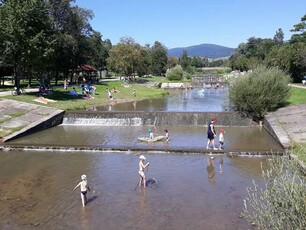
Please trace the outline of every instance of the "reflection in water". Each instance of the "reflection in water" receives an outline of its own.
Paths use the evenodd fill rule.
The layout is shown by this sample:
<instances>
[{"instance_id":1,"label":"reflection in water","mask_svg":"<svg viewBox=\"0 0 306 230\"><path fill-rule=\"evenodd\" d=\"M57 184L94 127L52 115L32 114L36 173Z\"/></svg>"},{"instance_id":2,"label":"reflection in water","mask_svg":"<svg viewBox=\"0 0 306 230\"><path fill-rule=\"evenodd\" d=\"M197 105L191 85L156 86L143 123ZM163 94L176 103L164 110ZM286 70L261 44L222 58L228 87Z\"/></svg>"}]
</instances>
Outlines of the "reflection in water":
<instances>
[{"instance_id":1,"label":"reflection in water","mask_svg":"<svg viewBox=\"0 0 306 230\"><path fill-rule=\"evenodd\" d=\"M219 169L219 174L222 175L223 173L223 165L224 163L223 156L213 157L215 156L208 156L207 159L207 165L206 169L208 174L208 181L212 184L214 185L216 181L216 168L215 163L216 165L218 161Z\"/></svg>"},{"instance_id":2,"label":"reflection in water","mask_svg":"<svg viewBox=\"0 0 306 230\"><path fill-rule=\"evenodd\" d=\"M208 164L206 169L208 174L208 179L211 184L215 184L215 177L216 175L214 162L215 158L213 157L208 157L207 162L208 160Z\"/></svg>"},{"instance_id":3,"label":"reflection in water","mask_svg":"<svg viewBox=\"0 0 306 230\"><path fill-rule=\"evenodd\" d=\"M147 188L141 187L140 188L140 210L139 208L140 214L140 219L141 217L140 223L141 229L146 229L147 223L148 223L148 219L149 213L148 215L147 199L146 194Z\"/></svg>"},{"instance_id":4,"label":"reflection in water","mask_svg":"<svg viewBox=\"0 0 306 230\"><path fill-rule=\"evenodd\" d=\"M88 212L83 208L82 207L80 211L81 215L80 221L81 223L81 229L84 230L90 230L90 227L88 217Z\"/></svg>"}]
</instances>

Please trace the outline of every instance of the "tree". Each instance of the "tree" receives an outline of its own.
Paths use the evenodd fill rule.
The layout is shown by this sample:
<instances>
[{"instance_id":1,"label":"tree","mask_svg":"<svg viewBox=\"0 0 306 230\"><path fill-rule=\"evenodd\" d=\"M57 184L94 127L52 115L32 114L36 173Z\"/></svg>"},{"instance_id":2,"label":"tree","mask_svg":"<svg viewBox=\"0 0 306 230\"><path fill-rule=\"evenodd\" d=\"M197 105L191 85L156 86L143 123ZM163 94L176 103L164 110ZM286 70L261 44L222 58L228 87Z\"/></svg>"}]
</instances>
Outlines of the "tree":
<instances>
[{"instance_id":1,"label":"tree","mask_svg":"<svg viewBox=\"0 0 306 230\"><path fill-rule=\"evenodd\" d=\"M181 66L183 69L184 70L188 69L187 68L190 64L190 59L188 57L187 51L185 50L183 50L183 52L180 58L180 61L179 62Z\"/></svg>"},{"instance_id":2,"label":"tree","mask_svg":"<svg viewBox=\"0 0 306 230\"><path fill-rule=\"evenodd\" d=\"M181 66L179 65L176 66L172 68L167 70L166 75L167 79L171 81L172 80L174 80L179 81L183 79L184 72Z\"/></svg>"},{"instance_id":3,"label":"tree","mask_svg":"<svg viewBox=\"0 0 306 230\"><path fill-rule=\"evenodd\" d=\"M137 61L138 60L140 59L139 44L136 43L133 38L127 37L120 39L120 42L111 49L110 52L109 58L107 59L108 67L117 73L123 74L126 76L132 76L132 75L136 69Z\"/></svg>"},{"instance_id":4,"label":"tree","mask_svg":"<svg viewBox=\"0 0 306 230\"><path fill-rule=\"evenodd\" d=\"M156 41L155 41L154 45L151 48L150 53L151 71L153 75L155 75L160 76L165 74L166 73L168 57L167 56L167 50L160 42Z\"/></svg>"},{"instance_id":5,"label":"tree","mask_svg":"<svg viewBox=\"0 0 306 230\"><path fill-rule=\"evenodd\" d=\"M53 47L55 51L53 66L55 69L55 79L57 84L58 77L60 72L67 74L70 69L74 70L78 65L82 65L92 58L91 52L87 52L90 50L90 40L89 36L91 36L93 32L92 28L89 23L89 19L92 19L93 15L92 11L81 8L77 6L73 6L70 4L76 1L72 0L49 0L50 9L50 13L53 20L54 33L53 40L54 38Z\"/></svg>"},{"instance_id":6,"label":"tree","mask_svg":"<svg viewBox=\"0 0 306 230\"><path fill-rule=\"evenodd\" d=\"M252 118L257 121L262 119L264 115L268 112L276 110L276 109L285 105L290 95L290 87L287 86L290 81L290 76L283 71L275 67L268 68L264 66L258 66L250 73L234 80L230 86L229 94L230 100L236 110Z\"/></svg>"},{"instance_id":7,"label":"tree","mask_svg":"<svg viewBox=\"0 0 306 230\"><path fill-rule=\"evenodd\" d=\"M179 62L177 57L173 56L171 56L168 58L168 62L167 67L169 69L175 67L177 65L178 65Z\"/></svg>"},{"instance_id":8,"label":"tree","mask_svg":"<svg viewBox=\"0 0 306 230\"><path fill-rule=\"evenodd\" d=\"M46 61L52 52L50 45L50 35L51 27L50 20L45 1L41 0L9 0L3 1L0 7L0 50L2 54L2 63L13 67L14 73L15 86L19 89L20 85L20 79L24 76L25 72L31 68L35 64L41 67L43 62Z\"/></svg>"},{"instance_id":9,"label":"tree","mask_svg":"<svg viewBox=\"0 0 306 230\"><path fill-rule=\"evenodd\" d=\"M291 40L291 42L306 42L306 14L301 18L301 22L293 26L295 27L289 31L294 32L298 32L298 34L296 34L292 35Z\"/></svg>"},{"instance_id":10,"label":"tree","mask_svg":"<svg viewBox=\"0 0 306 230\"><path fill-rule=\"evenodd\" d=\"M279 44L277 45L282 45L284 42L284 34L281 28L279 28L277 32L276 30L276 34L275 34L273 39L275 43Z\"/></svg>"}]
</instances>

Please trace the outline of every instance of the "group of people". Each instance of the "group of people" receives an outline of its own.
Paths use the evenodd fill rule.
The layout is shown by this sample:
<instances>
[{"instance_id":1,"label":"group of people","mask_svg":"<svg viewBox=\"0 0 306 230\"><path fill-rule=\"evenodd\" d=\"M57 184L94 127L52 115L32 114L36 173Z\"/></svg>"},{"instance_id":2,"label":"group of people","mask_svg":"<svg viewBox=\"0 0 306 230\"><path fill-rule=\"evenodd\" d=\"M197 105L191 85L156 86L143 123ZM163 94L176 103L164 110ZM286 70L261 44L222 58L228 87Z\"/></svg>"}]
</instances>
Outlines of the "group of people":
<instances>
[{"instance_id":1,"label":"group of people","mask_svg":"<svg viewBox=\"0 0 306 230\"><path fill-rule=\"evenodd\" d=\"M149 138L152 139L154 139L156 134L154 132L153 134L152 128L149 128L148 130L149 134ZM166 141L169 141L170 139L169 133L167 129L164 130L165 134L165 137Z\"/></svg>"},{"instance_id":2,"label":"group of people","mask_svg":"<svg viewBox=\"0 0 306 230\"><path fill-rule=\"evenodd\" d=\"M88 183L87 178L87 177L85 174L81 176L81 181L74 187L73 191L75 191L79 186L80 188L80 192L82 204L83 207L85 207L87 202L87 192L91 190ZM144 155L140 155L139 160L139 165L138 163L139 169L139 171L138 172L140 176L139 183L138 182L136 189L139 185L139 187L146 187L146 176L144 172L147 167L147 170L150 164L151 163L145 163L146 158L145 157Z\"/></svg>"},{"instance_id":3,"label":"group of people","mask_svg":"<svg viewBox=\"0 0 306 230\"><path fill-rule=\"evenodd\" d=\"M210 149L210 145L212 144L213 150L222 150L224 145L224 133L225 133L224 129L221 129L219 135L219 144L220 142L219 148L216 148L215 139L217 136L217 134L215 130L214 123L216 122L216 118L214 117L212 117L212 118L208 125L207 136L208 139L206 149Z\"/></svg>"}]
</instances>

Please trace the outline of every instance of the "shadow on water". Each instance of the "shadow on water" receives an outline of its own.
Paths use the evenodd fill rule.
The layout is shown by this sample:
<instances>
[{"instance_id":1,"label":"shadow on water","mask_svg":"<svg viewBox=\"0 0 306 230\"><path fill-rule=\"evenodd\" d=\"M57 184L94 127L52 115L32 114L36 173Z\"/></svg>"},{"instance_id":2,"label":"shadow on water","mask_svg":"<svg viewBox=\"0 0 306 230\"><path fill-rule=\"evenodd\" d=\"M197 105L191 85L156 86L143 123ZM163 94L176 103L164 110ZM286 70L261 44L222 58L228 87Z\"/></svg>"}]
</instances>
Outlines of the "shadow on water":
<instances>
[{"instance_id":1,"label":"shadow on water","mask_svg":"<svg viewBox=\"0 0 306 230\"><path fill-rule=\"evenodd\" d=\"M95 195L96 196L93 196L87 199L87 204L88 204L94 201L99 197Z\"/></svg>"}]
</instances>

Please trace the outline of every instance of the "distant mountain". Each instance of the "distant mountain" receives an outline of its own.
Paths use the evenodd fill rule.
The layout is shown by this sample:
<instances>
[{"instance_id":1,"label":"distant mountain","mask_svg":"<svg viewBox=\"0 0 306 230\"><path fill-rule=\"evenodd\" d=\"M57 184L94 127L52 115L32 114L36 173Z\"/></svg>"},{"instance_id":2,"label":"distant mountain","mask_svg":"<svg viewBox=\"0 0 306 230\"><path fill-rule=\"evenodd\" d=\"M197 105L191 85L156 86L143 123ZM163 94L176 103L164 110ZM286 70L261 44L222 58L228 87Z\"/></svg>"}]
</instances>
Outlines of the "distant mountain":
<instances>
[{"instance_id":1,"label":"distant mountain","mask_svg":"<svg viewBox=\"0 0 306 230\"><path fill-rule=\"evenodd\" d=\"M199 44L201 45L196 45L187 47L173 48L168 50L168 56L173 56L180 57L182 54L184 49L187 51L188 56L194 56L212 58L214 59L217 58L230 56L234 52L234 48L231 48L213 44Z\"/></svg>"}]
</instances>

